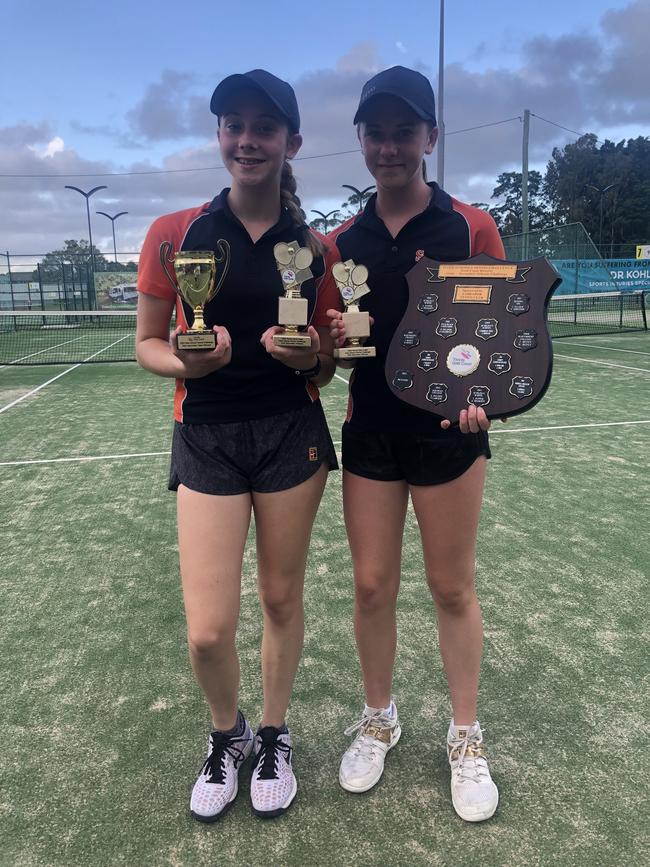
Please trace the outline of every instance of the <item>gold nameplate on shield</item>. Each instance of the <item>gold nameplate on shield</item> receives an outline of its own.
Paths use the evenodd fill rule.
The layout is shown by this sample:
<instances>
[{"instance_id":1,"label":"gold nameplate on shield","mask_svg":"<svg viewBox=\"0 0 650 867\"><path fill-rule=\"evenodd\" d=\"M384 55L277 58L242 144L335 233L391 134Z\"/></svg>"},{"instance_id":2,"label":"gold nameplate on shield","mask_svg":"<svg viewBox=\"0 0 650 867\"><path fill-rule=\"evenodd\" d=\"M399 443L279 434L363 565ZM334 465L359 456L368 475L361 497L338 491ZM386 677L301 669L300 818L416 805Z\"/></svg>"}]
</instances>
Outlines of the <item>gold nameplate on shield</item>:
<instances>
[{"instance_id":1,"label":"gold nameplate on shield","mask_svg":"<svg viewBox=\"0 0 650 867\"><path fill-rule=\"evenodd\" d=\"M491 265L441 264L438 268L438 274L440 278L457 277L493 277L514 279L516 277L517 265L505 264Z\"/></svg>"},{"instance_id":2,"label":"gold nameplate on shield","mask_svg":"<svg viewBox=\"0 0 650 867\"><path fill-rule=\"evenodd\" d=\"M478 303L489 304L491 299L492 285L488 284L482 285L469 285L457 284L454 288L454 293L452 303Z\"/></svg>"}]
</instances>

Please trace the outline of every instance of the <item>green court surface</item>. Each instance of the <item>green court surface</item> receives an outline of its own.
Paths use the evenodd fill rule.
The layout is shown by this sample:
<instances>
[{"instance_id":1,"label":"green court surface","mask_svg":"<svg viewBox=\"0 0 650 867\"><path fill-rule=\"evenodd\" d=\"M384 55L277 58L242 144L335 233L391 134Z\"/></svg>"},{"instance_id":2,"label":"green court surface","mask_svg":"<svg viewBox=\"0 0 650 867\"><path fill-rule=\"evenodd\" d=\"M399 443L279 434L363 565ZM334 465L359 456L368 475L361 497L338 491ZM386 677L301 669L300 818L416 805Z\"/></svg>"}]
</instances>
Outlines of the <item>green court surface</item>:
<instances>
[{"instance_id":1,"label":"green court surface","mask_svg":"<svg viewBox=\"0 0 650 867\"><path fill-rule=\"evenodd\" d=\"M332 473L314 531L306 587L306 643L290 713L299 789L293 809L275 822L262 822L252 814L247 796L248 764L243 768L239 800L223 820L208 827L191 820L186 804L207 743L208 715L187 661L175 538L175 497L166 490L173 385L130 364L0 369L0 517L3 527L0 728L0 865L351 865L641 865L647 816L647 581L650 427L650 336L643 333L555 341L555 374L546 398L531 412L493 427L492 454L479 537L477 579L485 620L485 652L480 695L480 716L501 801L494 819L481 825L465 825L452 810L444 742L450 711L413 516L407 527L399 608L399 645L394 688L404 731L399 745L388 757L383 781L367 795L351 796L337 785L338 762L347 742L342 732L362 710L362 693L352 631L352 577L340 505L340 473ZM255 726L261 711L259 649L261 625L252 548L245 561L239 646L242 669L241 705ZM335 441L345 409L346 384L337 378L323 394Z\"/></svg>"}]
</instances>

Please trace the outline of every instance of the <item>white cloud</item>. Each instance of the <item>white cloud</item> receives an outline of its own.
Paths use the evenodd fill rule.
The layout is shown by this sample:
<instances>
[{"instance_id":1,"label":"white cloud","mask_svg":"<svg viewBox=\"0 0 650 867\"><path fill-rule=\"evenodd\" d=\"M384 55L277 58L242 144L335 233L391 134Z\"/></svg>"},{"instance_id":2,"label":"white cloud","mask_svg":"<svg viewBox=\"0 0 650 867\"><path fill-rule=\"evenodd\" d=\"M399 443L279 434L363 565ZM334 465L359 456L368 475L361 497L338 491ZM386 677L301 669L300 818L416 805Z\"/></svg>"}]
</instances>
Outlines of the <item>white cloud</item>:
<instances>
[{"instance_id":1,"label":"white cloud","mask_svg":"<svg viewBox=\"0 0 650 867\"><path fill-rule=\"evenodd\" d=\"M64 152L65 147L63 139L59 136L54 136L44 147L39 147L36 145L28 145L28 149L42 159L53 157L56 153Z\"/></svg>"}]
</instances>

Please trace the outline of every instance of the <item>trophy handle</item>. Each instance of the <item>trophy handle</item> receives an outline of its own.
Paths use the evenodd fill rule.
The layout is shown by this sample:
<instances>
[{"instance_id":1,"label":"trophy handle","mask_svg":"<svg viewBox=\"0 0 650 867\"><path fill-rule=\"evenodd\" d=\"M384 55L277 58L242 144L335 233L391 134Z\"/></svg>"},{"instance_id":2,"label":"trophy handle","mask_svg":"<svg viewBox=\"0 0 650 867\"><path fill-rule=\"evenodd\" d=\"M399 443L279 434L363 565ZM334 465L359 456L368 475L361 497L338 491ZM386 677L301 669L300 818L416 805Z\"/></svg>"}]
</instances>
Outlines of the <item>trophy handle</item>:
<instances>
[{"instance_id":1,"label":"trophy handle","mask_svg":"<svg viewBox=\"0 0 650 867\"><path fill-rule=\"evenodd\" d=\"M177 293L178 289L177 285L170 275L167 269L167 264L173 264L174 258L169 256L174 246L169 241L165 241L160 244L159 253L160 261L164 273L172 286L174 293Z\"/></svg>"},{"instance_id":2,"label":"trophy handle","mask_svg":"<svg viewBox=\"0 0 650 867\"><path fill-rule=\"evenodd\" d=\"M219 264L225 263L222 269L216 285L214 296L218 293L222 286L229 269L231 252L229 243L223 239L219 239L217 242L218 253L215 253L215 261Z\"/></svg>"}]
</instances>

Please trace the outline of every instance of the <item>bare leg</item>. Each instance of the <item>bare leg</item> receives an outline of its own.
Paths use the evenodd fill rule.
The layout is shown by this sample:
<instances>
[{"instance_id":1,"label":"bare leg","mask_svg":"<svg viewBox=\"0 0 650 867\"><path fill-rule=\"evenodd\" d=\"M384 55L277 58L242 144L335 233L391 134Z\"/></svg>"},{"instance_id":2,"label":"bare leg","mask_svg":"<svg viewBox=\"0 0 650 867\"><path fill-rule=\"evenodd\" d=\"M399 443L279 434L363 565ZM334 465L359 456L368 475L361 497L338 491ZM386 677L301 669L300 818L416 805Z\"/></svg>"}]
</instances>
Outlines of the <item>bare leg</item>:
<instances>
[{"instance_id":1,"label":"bare leg","mask_svg":"<svg viewBox=\"0 0 650 867\"><path fill-rule=\"evenodd\" d=\"M256 526L259 593L264 619L264 628L262 644L262 672L264 699L262 726L280 727L284 722L296 672L302 651L304 634L303 588L306 562L311 531L327 478L327 469L322 465L318 472L305 482L291 489L275 493L253 493L253 503Z\"/></svg>"},{"instance_id":2,"label":"bare leg","mask_svg":"<svg viewBox=\"0 0 650 867\"><path fill-rule=\"evenodd\" d=\"M408 487L404 481L387 482L372 480L344 471L343 478L343 495L346 526L354 565L355 595L354 624L356 641L362 670L367 704L374 707L387 707L390 702L397 636L396 619L396 601L400 582L401 548L408 497Z\"/></svg>"},{"instance_id":3,"label":"bare leg","mask_svg":"<svg viewBox=\"0 0 650 867\"><path fill-rule=\"evenodd\" d=\"M437 609L440 648L449 686L454 718L457 725L469 725L477 719L477 698L483 635L481 614L474 583L475 573L476 538L486 470L486 460L482 456L460 477L445 484L434 486L411 486L411 495L422 538L428 583Z\"/></svg>"},{"instance_id":4,"label":"bare leg","mask_svg":"<svg viewBox=\"0 0 650 867\"><path fill-rule=\"evenodd\" d=\"M192 667L210 707L214 727L221 730L231 729L236 723L240 672L235 645L235 635L239 614L242 558L251 515L251 499L249 494L229 496L213 496L192 491L181 485L177 494L178 529L181 571L188 632L188 642Z\"/></svg>"}]
</instances>

